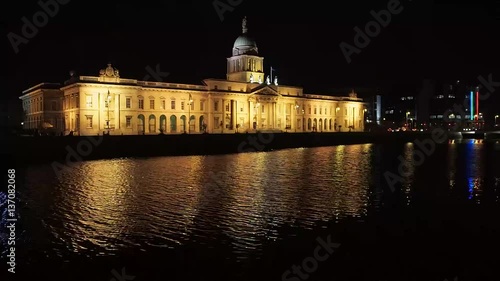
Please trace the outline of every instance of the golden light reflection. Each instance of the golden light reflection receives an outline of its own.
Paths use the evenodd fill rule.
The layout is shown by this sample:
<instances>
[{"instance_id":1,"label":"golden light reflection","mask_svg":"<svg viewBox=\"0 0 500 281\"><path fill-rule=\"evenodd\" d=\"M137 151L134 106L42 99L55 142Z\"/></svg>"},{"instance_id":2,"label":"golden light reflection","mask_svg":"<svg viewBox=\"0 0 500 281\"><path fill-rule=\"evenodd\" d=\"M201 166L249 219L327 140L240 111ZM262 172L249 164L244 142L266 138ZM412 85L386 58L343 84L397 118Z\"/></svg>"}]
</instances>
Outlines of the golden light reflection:
<instances>
[{"instance_id":1,"label":"golden light reflection","mask_svg":"<svg viewBox=\"0 0 500 281\"><path fill-rule=\"evenodd\" d=\"M64 192L68 192L62 198L61 206L67 214L68 219L65 224L66 231L71 237L70 241L65 241L65 243L70 243L72 248L77 252L88 247L82 246L87 242L108 249L113 249L113 244L107 242L114 239L119 239L122 233L122 229L128 225L126 213L126 195L129 185L128 178L119 176L127 174L127 170L130 163L126 160L118 160L114 161L102 160L98 161L83 162L79 167L72 170L71 183Z\"/></svg>"},{"instance_id":2,"label":"golden light reflection","mask_svg":"<svg viewBox=\"0 0 500 281\"><path fill-rule=\"evenodd\" d=\"M406 201L407 205L410 205L412 200L411 192L412 190L412 185L414 181L415 167L415 161L425 161L425 159L418 159L419 156L413 156L417 153L422 152L418 149L417 149L413 143L407 143L404 148L403 155L404 162L405 164L403 169L403 173L401 175L403 179L402 186L402 190L404 191L407 202ZM423 153L421 155L425 156Z\"/></svg>"}]
</instances>

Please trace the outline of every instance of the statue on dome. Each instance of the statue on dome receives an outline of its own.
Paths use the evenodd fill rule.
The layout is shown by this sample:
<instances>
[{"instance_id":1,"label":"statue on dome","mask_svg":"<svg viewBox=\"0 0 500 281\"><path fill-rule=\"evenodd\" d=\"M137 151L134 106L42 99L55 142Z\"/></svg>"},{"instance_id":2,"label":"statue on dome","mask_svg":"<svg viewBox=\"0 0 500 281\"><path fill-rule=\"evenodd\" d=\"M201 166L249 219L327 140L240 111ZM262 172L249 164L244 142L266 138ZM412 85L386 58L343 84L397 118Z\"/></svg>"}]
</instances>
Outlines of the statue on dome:
<instances>
[{"instance_id":1,"label":"statue on dome","mask_svg":"<svg viewBox=\"0 0 500 281\"><path fill-rule=\"evenodd\" d=\"M251 74L250 77L250 83L253 83L254 81L253 74Z\"/></svg>"},{"instance_id":2,"label":"statue on dome","mask_svg":"<svg viewBox=\"0 0 500 281\"><path fill-rule=\"evenodd\" d=\"M277 87L278 84L278 80L277 76L275 76L274 83Z\"/></svg>"},{"instance_id":3,"label":"statue on dome","mask_svg":"<svg viewBox=\"0 0 500 281\"><path fill-rule=\"evenodd\" d=\"M266 79L267 86L268 85L270 85L271 84L269 74Z\"/></svg>"},{"instance_id":4,"label":"statue on dome","mask_svg":"<svg viewBox=\"0 0 500 281\"><path fill-rule=\"evenodd\" d=\"M247 21L246 16L245 16L242 21L242 31L244 34L247 33L248 30L247 25Z\"/></svg>"},{"instance_id":5,"label":"statue on dome","mask_svg":"<svg viewBox=\"0 0 500 281\"><path fill-rule=\"evenodd\" d=\"M262 84L262 80L260 74L258 78L258 83L261 84Z\"/></svg>"}]
</instances>

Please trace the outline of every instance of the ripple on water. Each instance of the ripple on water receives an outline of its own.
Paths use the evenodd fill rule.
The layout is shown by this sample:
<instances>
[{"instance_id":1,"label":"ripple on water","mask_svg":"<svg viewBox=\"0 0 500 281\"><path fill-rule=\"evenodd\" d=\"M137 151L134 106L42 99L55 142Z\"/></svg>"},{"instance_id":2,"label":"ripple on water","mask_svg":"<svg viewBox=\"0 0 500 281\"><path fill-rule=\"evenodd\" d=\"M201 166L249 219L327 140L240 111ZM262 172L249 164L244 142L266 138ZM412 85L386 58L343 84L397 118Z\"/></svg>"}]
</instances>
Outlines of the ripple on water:
<instances>
[{"instance_id":1,"label":"ripple on water","mask_svg":"<svg viewBox=\"0 0 500 281\"><path fill-rule=\"evenodd\" d=\"M267 241L295 235L282 230L289 226L311 229L325 222L340 221L347 218L355 218L361 220L369 214L369 208L377 208L382 196L381 179L384 172L395 167L384 167L383 150L373 145L349 145L340 146L212 156L165 157L143 159L123 159L80 162L58 179L49 165L30 168L26 172L26 190L22 196L34 226L41 226L35 231L45 233L37 244L43 245L42 239L49 237L53 248L47 252L63 255L68 252L80 254L113 255L121 248L171 248L190 243L209 245L220 244L230 248L236 259L243 260L250 255L257 256L263 245ZM465 196L472 196L478 202L484 193L480 162L475 149L465 150L467 155L476 155L469 167L452 166L453 173L447 173L451 178L445 182L454 182L450 192L460 188L461 181L468 186ZM413 178L407 178L408 199L414 188ZM408 155L414 147L408 145L402 149L403 155ZM460 179L461 171L465 171L466 179Z\"/></svg>"}]
</instances>

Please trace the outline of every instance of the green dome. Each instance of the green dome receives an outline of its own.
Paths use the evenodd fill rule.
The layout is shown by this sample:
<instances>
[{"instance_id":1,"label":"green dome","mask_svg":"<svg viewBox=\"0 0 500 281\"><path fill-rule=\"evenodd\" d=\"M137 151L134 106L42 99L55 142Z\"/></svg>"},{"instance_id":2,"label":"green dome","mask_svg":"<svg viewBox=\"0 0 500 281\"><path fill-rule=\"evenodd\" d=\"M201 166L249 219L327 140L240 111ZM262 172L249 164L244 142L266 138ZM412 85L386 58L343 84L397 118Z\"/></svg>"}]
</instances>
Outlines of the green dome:
<instances>
[{"instance_id":1,"label":"green dome","mask_svg":"<svg viewBox=\"0 0 500 281\"><path fill-rule=\"evenodd\" d=\"M241 34L235 41L233 47L233 55L241 55L245 54L252 55L256 55L258 54L258 50L256 42L245 34Z\"/></svg>"},{"instance_id":2,"label":"green dome","mask_svg":"<svg viewBox=\"0 0 500 281\"><path fill-rule=\"evenodd\" d=\"M240 35L236 40L234 43L233 48L246 48L244 47L252 48L256 48L257 46L256 42L252 39L245 35Z\"/></svg>"}]
</instances>

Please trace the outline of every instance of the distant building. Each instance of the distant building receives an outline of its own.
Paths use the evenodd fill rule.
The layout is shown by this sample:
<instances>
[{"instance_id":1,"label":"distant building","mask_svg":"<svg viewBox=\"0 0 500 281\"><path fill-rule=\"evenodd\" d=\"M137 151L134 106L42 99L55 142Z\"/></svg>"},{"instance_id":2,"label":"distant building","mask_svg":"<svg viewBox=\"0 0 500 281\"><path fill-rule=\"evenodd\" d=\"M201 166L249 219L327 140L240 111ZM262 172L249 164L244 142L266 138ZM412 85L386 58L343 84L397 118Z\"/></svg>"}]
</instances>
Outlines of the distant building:
<instances>
[{"instance_id":1,"label":"distant building","mask_svg":"<svg viewBox=\"0 0 500 281\"><path fill-rule=\"evenodd\" d=\"M79 135L95 135L105 133L113 135L157 134L161 132L170 134L187 133L226 133L268 131L310 132L363 131L365 102L353 92L346 96L333 96L313 94L304 94L302 87L279 85L276 77L265 76L263 58L259 54L256 42L247 35L246 19L243 23L243 34L238 37L234 43L231 57L227 59L227 79L205 79L201 85L140 81L121 77L118 70L110 64L99 72L99 76L74 76L64 85L42 83L24 91L21 97L24 111L24 129L49 129L66 134L70 132Z\"/></svg>"},{"instance_id":2,"label":"distant building","mask_svg":"<svg viewBox=\"0 0 500 281\"><path fill-rule=\"evenodd\" d=\"M429 123L433 126L437 126L446 128L467 129L480 129L484 128L484 117L480 107L479 93L480 89L477 87L465 84L459 80L452 83L440 83L436 85L435 94L431 97L430 106Z\"/></svg>"}]
</instances>

